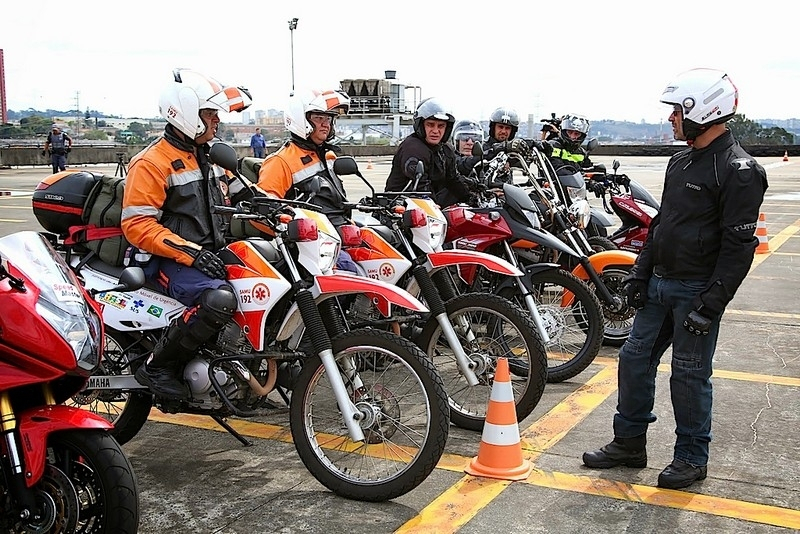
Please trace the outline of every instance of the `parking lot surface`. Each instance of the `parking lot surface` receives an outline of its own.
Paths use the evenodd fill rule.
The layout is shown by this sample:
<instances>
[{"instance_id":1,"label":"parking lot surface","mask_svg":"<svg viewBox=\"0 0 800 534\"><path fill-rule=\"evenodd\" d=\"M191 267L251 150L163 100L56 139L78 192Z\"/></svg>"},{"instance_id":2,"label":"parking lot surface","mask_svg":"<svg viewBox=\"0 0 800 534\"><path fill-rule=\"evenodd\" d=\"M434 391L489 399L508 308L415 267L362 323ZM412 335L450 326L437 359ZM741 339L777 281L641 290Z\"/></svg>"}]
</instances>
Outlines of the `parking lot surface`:
<instances>
[{"instance_id":1,"label":"parking lot surface","mask_svg":"<svg viewBox=\"0 0 800 534\"><path fill-rule=\"evenodd\" d=\"M581 453L607 443L612 437L611 423L616 401L617 348L604 347L589 369L565 382L547 385L542 400L531 415L519 423L521 450L535 468L525 481L494 480L467 475L463 469L478 452L482 434L452 427L444 458L424 483L399 499L379 504L343 500L319 484L307 471L294 450L288 429L288 409L280 405L264 417L227 420L253 443L245 447L208 417L164 414L154 410L141 433L124 446L141 485L142 533L373 533L547 533L692 532L770 533L800 530L800 237L800 159L762 158L770 184L762 209L768 229L769 253L757 254L750 272L724 316L715 361L713 438L707 479L679 492L655 487L658 474L671 460L675 433L668 388L670 351L663 357L658 379L656 403L657 422L649 427L647 468L595 470L582 466ZM51 172L46 168L0 169L0 236L20 230L40 230L30 206L31 194L37 183ZM622 157L620 171L640 181L659 199L666 157ZM378 190L382 190L391 158L359 159L360 168ZM346 185L351 200L367 193L367 186L348 178ZM114 175L115 165L86 168ZM610 168L613 157L597 157Z\"/></svg>"}]
</instances>

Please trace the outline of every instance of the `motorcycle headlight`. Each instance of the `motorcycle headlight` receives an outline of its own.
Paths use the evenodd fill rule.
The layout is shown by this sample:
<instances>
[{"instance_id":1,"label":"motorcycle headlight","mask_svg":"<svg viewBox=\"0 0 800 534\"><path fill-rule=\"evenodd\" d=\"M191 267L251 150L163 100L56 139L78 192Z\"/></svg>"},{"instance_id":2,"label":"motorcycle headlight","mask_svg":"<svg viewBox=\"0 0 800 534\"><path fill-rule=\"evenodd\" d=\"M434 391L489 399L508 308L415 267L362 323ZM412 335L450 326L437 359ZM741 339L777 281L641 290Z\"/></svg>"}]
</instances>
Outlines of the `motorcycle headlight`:
<instances>
[{"instance_id":1,"label":"motorcycle headlight","mask_svg":"<svg viewBox=\"0 0 800 534\"><path fill-rule=\"evenodd\" d=\"M318 265L321 272L326 272L331 269L332 269L338 257L340 246L340 241L333 239L321 239L319 245L319 254Z\"/></svg>"},{"instance_id":2,"label":"motorcycle headlight","mask_svg":"<svg viewBox=\"0 0 800 534\"><path fill-rule=\"evenodd\" d=\"M579 228L583 229L587 227L590 221L591 215L591 209L587 200L580 200L575 202L570 206L568 211L570 218Z\"/></svg>"},{"instance_id":3,"label":"motorcycle headlight","mask_svg":"<svg viewBox=\"0 0 800 534\"><path fill-rule=\"evenodd\" d=\"M442 246L446 235L446 223L440 220L428 217L428 224L430 235L430 246L435 250Z\"/></svg>"},{"instance_id":4,"label":"motorcycle headlight","mask_svg":"<svg viewBox=\"0 0 800 534\"><path fill-rule=\"evenodd\" d=\"M36 310L68 343L72 349L79 368L92 372L99 364L101 327L99 318L85 306L75 306L74 312L68 312L62 307L55 306L46 299L40 298L36 304Z\"/></svg>"},{"instance_id":5,"label":"motorcycle headlight","mask_svg":"<svg viewBox=\"0 0 800 534\"><path fill-rule=\"evenodd\" d=\"M585 181L580 188L566 187L567 193L570 198L572 205L576 202L581 200L585 200L587 196Z\"/></svg>"}]
</instances>

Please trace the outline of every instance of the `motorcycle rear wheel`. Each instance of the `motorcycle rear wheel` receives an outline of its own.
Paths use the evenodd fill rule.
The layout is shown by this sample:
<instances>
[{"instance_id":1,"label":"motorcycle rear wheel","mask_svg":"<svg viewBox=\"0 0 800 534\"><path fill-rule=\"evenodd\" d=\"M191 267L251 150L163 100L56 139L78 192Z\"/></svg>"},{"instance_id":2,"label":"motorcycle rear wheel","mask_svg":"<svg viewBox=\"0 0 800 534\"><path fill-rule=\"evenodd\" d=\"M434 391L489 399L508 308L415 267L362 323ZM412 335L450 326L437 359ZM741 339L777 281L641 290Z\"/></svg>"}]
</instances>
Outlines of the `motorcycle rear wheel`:
<instances>
[{"instance_id":1,"label":"motorcycle rear wheel","mask_svg":"<svg viewBox=\"0 0 800 534\"><path fill-rule=\"evenodd\" d=\"M451 421L460 428L479 431L484 427L498 357L506 357L510 364L524 370L511 379L514 396L517 420L521 421L530 415L542 397L547 380L547 360L545 347L533 321L528 313L501 296L488 293L467 293L453 298L445 303L447 314L468 357L472 362L480 384L469 387L459 369L452 350L444 335L441 325L433 319L429 321L418 339L419 346L433 361L443 381L448 395ZM463 320L467 328L460 328ZM466 336L475 336L471 341Z\"/></svg>"},{"instance_id":2,"label":"motorcycle rear wheel","mask_svg":"<svg viewBox=\"0 0 800 534\"><path fill-rule=\"evenodd\" d=\"M603 340L603 318L601 304L594 292L584 282L574 275L562 269L550 269L533 274L530 279L534 289L534 298L551 341L547 345L547 383L562 382L576 376L582 372L593 362L600 350ZM500 294L514 300L517 304L524 305L518 288L505 287ZM563 306L562 299L565 292L573 293L574 301L568 306ZM525 371L512 365L509 369L516 374Z\"/></svg>"},{"instance_id":3,"label":"motorcycle rear wheel","mask_svg":"<svg viewBox=\"0 0 800 534\"><path fill-rule=\"evenodd\" d=\"M45 471L42 477L35 486L37 506L37 513L27 521L19 520L10 526L10 532L27 533L31 532L133 534L138 531L139 517L139 503L137 483L131 464L116 441L104 430L70 430L52 434L48 440Z\"/></svg>"},{"instance_id":4,"label":"motorcycle rear wheel","mask_svg":"<svg viewBox=\"0 0 800 534\"><path fill-rule=\"evenodd\" d=\"M338 495L350 499L371 502L383 502L405 494L420 485L433 470L443 454L449 431L449 411L446 394L441 380L432 363L419 348L407 340L389 332L366 328L343 333L332 340L334 356L341 371L343 363L349 368L358 370L357 376L343 376L350 396L364 417L360 421L366 441L355 444L349 437L324 367L318 356L305 359L291 396L290 413L291 433L297 452L308 470L319 482ZM381 365L365 365L358 360L380 360ZM359 382L364 385L356 389L352 386Z\"/></svg>"},{"instance_id":5,"label":"motorcycle rear wheel","mask_svg":"<svg viewBox=\"0 0 800 534\"><path fill-rule=\"evenodd\" d=\"M627 305L626 295L624 289L624 280L630 271L630 267L614 267L604 269L600 276L603 283L616 298L624 304L621 310L615 311L608 305L602 303L604 327L604 345L614 347L621 347L631 332L636 310ZM593 291L595 285L588 281Z\"/></svg>"},{"instance_id":6,"label":"motorcycle rear wheel","mask_svg":"<svg viewBox=\"0 0 800 534\"><path fill-rule=\"evenodd\" d=\"M153 396L148 390L136 391L87 390L78 393L66 401L67 405L87 410L103 417L113 424L114 428L109 431L119 444L125 444L137 435L148 419L153 403ZM133 375L136 369L130 365L129 353L125 351L125 347L130 347L133 340L129 335L106 327L105 332L103 360L94 376L123 375Z\"/></svg>"}]
</instances>

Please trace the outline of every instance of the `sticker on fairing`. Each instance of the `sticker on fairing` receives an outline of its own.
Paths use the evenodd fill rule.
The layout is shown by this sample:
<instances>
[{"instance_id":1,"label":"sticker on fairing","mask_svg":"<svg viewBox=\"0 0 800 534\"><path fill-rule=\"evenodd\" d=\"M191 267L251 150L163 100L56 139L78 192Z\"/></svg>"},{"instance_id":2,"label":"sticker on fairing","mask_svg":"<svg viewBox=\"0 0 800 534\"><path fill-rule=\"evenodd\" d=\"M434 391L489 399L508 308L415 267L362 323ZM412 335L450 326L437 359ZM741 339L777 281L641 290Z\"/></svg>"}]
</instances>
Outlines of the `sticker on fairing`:
<instances>
[{"instance_id":1,"label":"sticker on fairing","mask_svg":"<svg viewBox=\"0 0 800 534\"><path fill-rule=\"evenodd\" d=\"M53 292L58 300L64 302L80 302L83 298L78 288L71 284L61 283L56 283L52 285Z\"/></svg>"}]
</instances>

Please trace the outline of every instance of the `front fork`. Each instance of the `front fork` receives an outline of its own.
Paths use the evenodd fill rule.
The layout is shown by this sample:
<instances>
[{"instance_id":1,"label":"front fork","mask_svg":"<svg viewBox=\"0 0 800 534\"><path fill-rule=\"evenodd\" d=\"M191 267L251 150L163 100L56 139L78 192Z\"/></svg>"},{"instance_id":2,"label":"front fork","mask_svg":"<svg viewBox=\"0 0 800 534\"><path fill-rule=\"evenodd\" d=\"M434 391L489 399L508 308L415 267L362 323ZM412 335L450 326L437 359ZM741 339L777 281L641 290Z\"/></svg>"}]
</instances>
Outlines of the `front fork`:
<instances>
[{"instance_id":1,"label":"front fork","mask_svg":"<svg viewBox=\"0 0 800 534\"><path fill-rule=\"evenodd\" d=\"M533 288L530 279L526 276L517 277L516 282L539 333L542 339L543 343L547 344L551 341L533 296ZM503 241L503 245L505 249L507 259L516 267L520 269L516 256L511 249L507 241Z\"/></svg>"}]
</instances>

